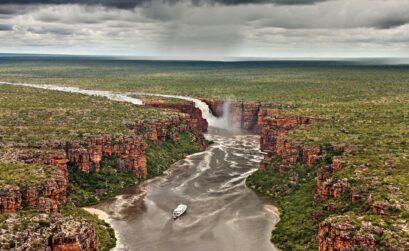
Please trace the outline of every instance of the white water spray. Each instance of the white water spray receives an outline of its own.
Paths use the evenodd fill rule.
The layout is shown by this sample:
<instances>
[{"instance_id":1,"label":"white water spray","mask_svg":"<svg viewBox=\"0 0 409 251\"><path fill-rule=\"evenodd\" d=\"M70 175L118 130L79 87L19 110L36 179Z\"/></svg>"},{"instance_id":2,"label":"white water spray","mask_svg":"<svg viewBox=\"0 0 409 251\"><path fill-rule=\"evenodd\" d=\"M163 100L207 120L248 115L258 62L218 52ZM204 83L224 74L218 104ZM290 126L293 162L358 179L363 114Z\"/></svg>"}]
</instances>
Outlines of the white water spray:
<instances>
[{"instance_id":1,"label":"white water spray","mask_svg":"<svg viewBox=\"0 0 409 251\"><path fill-rule=\"evenodd\" d=\"M202 113L202 117L207 121L210 127L211 127L229 130L234 128L231 124L230 113L230 102L225 102L223 106L223 117L217 117L213 115L209 107L206 103L199 99L185 96L165 94L143 93L129 93L131 94L143 96L153 96L158 97L173 98L185 100L189 101L194 102L196 108L200 109Z\"/></svg>"},{"instance_id":2,"label":"white water spray","mask_svg":"<svg viewBox=\"0 0 409 251\"><path fill-rule=\"evenodd\" d=\"M230 122L230 102L225 102L223 108L223 117L217 117L212 114L210 109L208 105L204 102L198 99L190 97L185 96L165 94L143 93L128 93L122 94L109 91L94 90L90 90L82 89L75 87L67 87L54 85L44 84L15 83L4 82L0 82L0 84L5 84L10 85L31 87L35 88L58 91L64 92L84 94L87 95L105 97L111 100L115 101L126 102L131 103L137 105L143 105L143 100L141 99L131 97L130 95L152 96L169 98L173 98L185 100L194 102L196 108L200 109L202 113L202 117L207 121L210 127L220 128L223 129L230 130L234 129Z\"/></svg>"}]
</instances>

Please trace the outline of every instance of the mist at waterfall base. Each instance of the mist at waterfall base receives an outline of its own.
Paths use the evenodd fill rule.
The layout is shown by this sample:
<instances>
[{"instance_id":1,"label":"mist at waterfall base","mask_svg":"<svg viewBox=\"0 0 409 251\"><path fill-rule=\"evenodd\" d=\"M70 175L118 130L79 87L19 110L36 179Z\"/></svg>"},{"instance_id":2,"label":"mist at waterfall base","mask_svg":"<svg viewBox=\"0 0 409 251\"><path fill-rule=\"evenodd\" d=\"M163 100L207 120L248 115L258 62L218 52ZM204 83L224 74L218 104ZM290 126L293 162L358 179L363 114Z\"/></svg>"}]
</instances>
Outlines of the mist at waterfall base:
<instances>
[{"instance_id":1,"label":"mist at waterfall base","mask_svg":"<svg viewBox=\"0 0 409 251\"><path fill-rule=\"evenodd\" d=\"M131 97L131 95L148 96L152 96L168 98L173 98L190 101L194 103L196 108L200 109L202 113L203 118L208 121L209 127L211 127L228 130L229 131L239 131L239 125L233 120L230 112L231 98L226 98L223 107L223 115L219 117L215 116L211 111L209 106L204 102L196 98L189 97L185 96L166 94L144 93L140 92L136 93L118 93L109 91L95 90L83 89L76 87L70 87L47 84L16 83L0 82L0 84L5 84L10 85L30 87L48 90L51 90L63 92L75 93L87 95L105 97L109 99L114 101L125 102L131 103L137 105L143 105L143 100L138 98Z\"/></svg>"},{"instance_id":2,"label":"mist at waterfall base","mask_svg":"<svg viewBox=\"0 0 409 251\"><path fill-rule=\"evenodd\" d=\"M201 100L196 98L178 95L162 94L144 93L138 92L140 93L129 93L131 94L143 96L151 96L169 98L174 98L193 102L196 108L200 109L202 113L202 117L208 122L209 127L224 129L228 131L239 131L240 127L237 122L232 119L230 107L231 107L231 96L229 96L224 99L222 116L218 117L213 114L208 104Z\"/></svg>"},{"instance_id":3,"label":"mist at waterfall base","mask_svg":"<svg viewBox=\"0 0 409 251\"><path fill-rule=\"evenodd\" d=\"M278 220L278 212L269 198L261 197L246 186L245 179L257 169L262 157L259 147L259 136L241 131L234 125L230 111L230 101L225 101L223 108L223 116L215 117L206 103L196 98L173 95L151 94L155 96L178 98L193 101L209 124L209 130L205 138L213 143L206 150L189 156L173 165L162 175L126 189L119 195L87 210L105 220L112 226L118 239L116 250L161 251L165 250L196 251L220 250L227 251L273 251L277 250L270 241L271 230ZM53 85L41 85L22 83L10 83L0 82L0 84L8 84L95 96L105 97L112 100L142 105L144 100L131 97L129 93L116 93L108 91L86 90L73 87L64 87ZM172 218L172 211L180 202L188 205L187 213L175 222Z\"/></svg>"}]
</instances>

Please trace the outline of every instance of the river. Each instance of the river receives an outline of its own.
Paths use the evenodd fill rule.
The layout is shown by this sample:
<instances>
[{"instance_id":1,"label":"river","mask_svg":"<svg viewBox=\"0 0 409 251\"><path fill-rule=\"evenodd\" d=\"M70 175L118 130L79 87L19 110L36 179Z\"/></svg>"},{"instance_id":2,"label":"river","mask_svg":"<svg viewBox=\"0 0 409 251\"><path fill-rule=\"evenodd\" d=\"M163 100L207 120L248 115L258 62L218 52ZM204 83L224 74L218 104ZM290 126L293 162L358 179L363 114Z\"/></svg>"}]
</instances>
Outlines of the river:
<instances>
[{"instance_id":1,"label":"river","mask_svg":"<svg viewBox=\"0 0 409 251\"><path fill-rule=\"evenodd\" d=\"M205 151L191 155L173 165L163 175L126 189L120 195L87 209L109 222L114 229L118 239L116 250L139 250L153 251L157 250L200 251L273 251L277 249L270 242L271 231L278 220L277 209L273 206L271 200L258 195L245 185L245 178L256 170L262 158L259 148L259 136L252 134L216 128L226 126L225 119L212 117L207 106L202 102L193 98L176 96L180 98L194 101L196 105L202 112L211 127L205 137L213 143ZM143 101L124 94L50 85L23 84L13 84L52 90L102 96L118 101L130 102L139 106ZM188 207L187 213L176 220L172 220L172 211L179 203L185 203Z\"/></svg>"}]
</instances>

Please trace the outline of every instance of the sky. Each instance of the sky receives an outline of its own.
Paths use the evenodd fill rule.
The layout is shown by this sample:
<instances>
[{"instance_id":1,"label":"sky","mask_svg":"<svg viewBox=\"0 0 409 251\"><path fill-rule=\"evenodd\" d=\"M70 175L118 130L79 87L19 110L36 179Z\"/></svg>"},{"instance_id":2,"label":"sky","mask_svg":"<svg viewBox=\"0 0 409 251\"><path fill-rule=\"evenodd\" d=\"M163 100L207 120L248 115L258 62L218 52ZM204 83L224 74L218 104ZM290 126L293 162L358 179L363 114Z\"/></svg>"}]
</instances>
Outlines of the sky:
<instances>
[{"instance_id":1,"label":"sky","mask_svg":"<svg viewBox=\"0 0 409 251\"><path fill-rule=\"evenodd\" d=\"M409 0L218 0L63 0L0 0L0 53L24 53L114 55L185 59L195 59L245 57L289 58L312 57L409 57Z\"/></svg>"}]
</instances>

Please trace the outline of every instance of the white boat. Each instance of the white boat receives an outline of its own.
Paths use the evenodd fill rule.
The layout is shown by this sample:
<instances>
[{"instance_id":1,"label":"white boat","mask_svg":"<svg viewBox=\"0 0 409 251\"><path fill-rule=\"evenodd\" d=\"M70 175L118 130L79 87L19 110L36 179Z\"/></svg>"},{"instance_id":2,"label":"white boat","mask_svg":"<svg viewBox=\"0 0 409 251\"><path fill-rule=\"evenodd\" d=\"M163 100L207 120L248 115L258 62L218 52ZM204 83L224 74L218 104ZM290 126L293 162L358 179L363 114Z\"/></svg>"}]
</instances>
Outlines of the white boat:
<instances>
[{"instance_id":1,"label":"white boat","mask_svg":"<svg viewBox=\"0 0 409 251\"><path fill-rule=\"evenodd\" d=\"M181 204L179 204L175 210L173 212L173 219L176 219L186 212L187 208L187 205Z\"/></svg>"}]
</instances>

